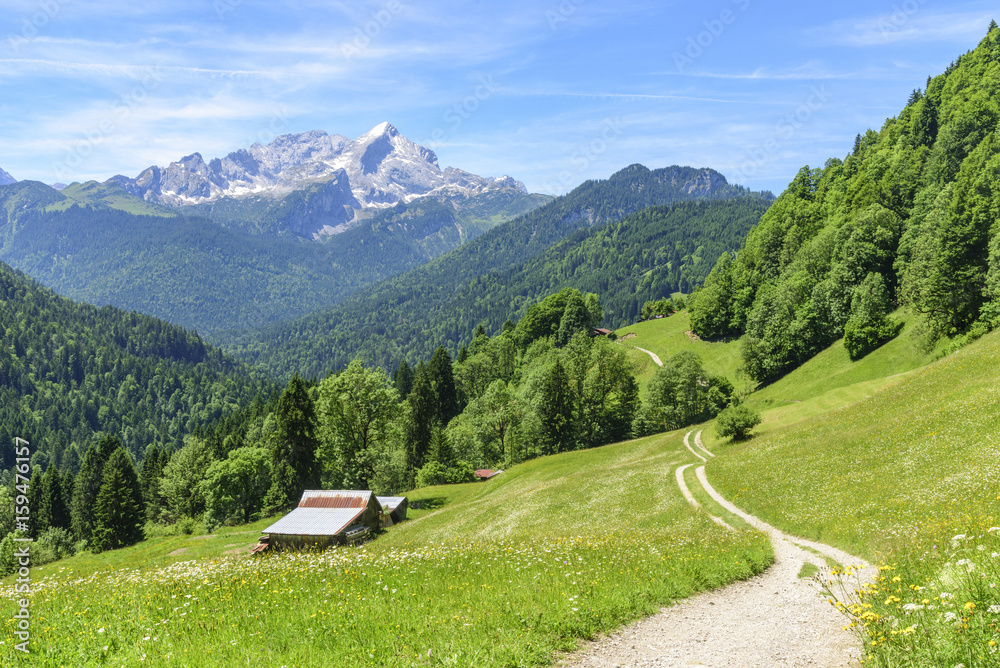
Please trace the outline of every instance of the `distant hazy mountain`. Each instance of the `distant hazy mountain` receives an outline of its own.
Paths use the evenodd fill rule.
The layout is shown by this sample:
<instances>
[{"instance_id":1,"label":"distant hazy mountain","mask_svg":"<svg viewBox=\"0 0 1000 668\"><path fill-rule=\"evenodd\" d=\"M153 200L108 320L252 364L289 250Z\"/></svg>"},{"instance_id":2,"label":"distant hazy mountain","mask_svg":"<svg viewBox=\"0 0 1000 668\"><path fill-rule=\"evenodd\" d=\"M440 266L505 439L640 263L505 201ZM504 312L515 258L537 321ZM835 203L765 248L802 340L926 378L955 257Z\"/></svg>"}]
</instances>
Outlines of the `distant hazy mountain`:
<instances>
[{"instance_id":1,"label":"distant hazy mountain","mask_svg":"<svg viewBox=\"0 0 1000 668\"><path fill-rule=\"evenodd\" d=\"M15 183L17 180L4 170L0 167L0 186Z\"/></svg>"},{"instance_id":2,"label":"distant hazy mountain","mask_svg":"<svg viewBox=\"0 0 1000 668\"><path fill-rule=\"evenodd\" d=\"M484 195L492 202L496 193L506 192L506 199L524 200L527 209L548 201L528 194L523 184L510 177L487 178L449 167L442 171L434 152L407 139L388 123L382 123L355 140L317 130L280 136L266 146L259 143L207 162L197 152L165 167L152 166L133 179L122 176L113 177L128 192L145 200L203 216L228 227L263 235L290 233L315 240L344 232L401 203L405 204L427 197L451 204L454 210L474 208L476 199Z\"/></svg>"}]
</instances>

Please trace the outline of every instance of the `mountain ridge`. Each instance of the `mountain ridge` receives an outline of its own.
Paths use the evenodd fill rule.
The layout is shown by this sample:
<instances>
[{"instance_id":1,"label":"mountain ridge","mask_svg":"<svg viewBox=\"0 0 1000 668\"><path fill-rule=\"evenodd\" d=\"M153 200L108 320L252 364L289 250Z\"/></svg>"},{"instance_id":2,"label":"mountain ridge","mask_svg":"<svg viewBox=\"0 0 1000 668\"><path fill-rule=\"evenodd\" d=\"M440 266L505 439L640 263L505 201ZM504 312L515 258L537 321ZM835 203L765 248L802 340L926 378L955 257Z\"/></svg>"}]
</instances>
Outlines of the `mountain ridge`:
<instances>
[{"instance_id":1,"label":"mountain ridge","mask_svg":"<svg viewBox=\"0 0 1000 668\"><path fill-rule=\"evenodd\" d=\"M189 154L165 167L151 166L134 178L118 175L111 179L135 197L179 210L188 209L214 220L217 206L223 210L231 208L280 210L289 197L297 200L286 213L289 232L309 238L320 239L339 234L388 208L424 197L460 202L481 194L507 189L529 196L524 184L508 176L482 177L451 166L441 170L436 153L407 139L391 124L385 121L354 140L338 134L331 135L319 130L281 135L266 145L257 143L206 162L200 152ZM224 213L220 222L237 223Z\"/></svg>"}]
</instances>

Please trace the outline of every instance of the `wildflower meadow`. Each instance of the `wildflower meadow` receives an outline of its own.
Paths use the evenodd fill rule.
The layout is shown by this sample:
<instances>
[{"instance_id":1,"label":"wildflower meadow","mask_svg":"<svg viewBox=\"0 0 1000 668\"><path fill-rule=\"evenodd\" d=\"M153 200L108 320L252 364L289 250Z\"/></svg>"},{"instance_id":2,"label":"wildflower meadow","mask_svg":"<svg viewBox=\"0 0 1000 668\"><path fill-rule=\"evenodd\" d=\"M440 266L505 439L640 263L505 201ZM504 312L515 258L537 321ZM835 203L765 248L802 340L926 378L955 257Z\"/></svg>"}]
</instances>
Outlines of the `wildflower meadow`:
<instances>
[{"instance_id":1,"label":"wildflower meadow","mask_svg":"<svg viewBox=\"0 0 1000 668\"><path fill-rule=\"evenodd\" d=\"M684 457L679 434L669 434L582 453L572 453L532 461L479 486L471 486L444 506L398 526L363 547L311 552L190 560L157 567L121 563L75 576L71 558L38 582L32 601L34 635L31 656L14 655L10 614L0 626L0 655L5 665L72 666L249 666L263 663L284 666L418 666L437 665L530 666L550 664L557 652L698 591L751 576L769 566L774 556L765 535L751 531L729 533L689 508L665 472ZM446 492L432 488L414 494L416 504ZM14 596L9 585L3 592L4 609L13 609Z\"/></svg>"}]
</instances>

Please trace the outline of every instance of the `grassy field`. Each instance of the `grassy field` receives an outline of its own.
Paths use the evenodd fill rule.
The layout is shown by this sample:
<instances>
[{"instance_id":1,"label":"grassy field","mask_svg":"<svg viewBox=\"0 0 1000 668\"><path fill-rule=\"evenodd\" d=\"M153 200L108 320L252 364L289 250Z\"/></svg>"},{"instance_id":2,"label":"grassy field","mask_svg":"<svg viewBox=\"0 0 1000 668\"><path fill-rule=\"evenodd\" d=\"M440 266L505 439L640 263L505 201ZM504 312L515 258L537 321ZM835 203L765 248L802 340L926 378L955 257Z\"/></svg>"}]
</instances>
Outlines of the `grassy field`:
<instances>
[{"instance_id":1,"label":"grassy field","mask_svg":"<svg viewBox=\"0 0 1000 668\"><path fill-rule=\"evenodd\" d=\"M13 650L13 625L7 613L0 629L0 652L4 665L83 666L247 666L265 664L296 666L419 666L434 665L527 666L548 664L555 653L698 591L759 573L774 557L765 535L750 531L730 534L688 507L671 479L676 464L691 460L675 432L589 451L564 454L524 463L485 483L424 489L412 493L413 517L364 547L253 558L191 558L201 553L167 556L179 546L206 551L253 540L259 527L241 529L252 533L191 540L191 536L154 539L129 550L65 560L32 574L38 584L32 599L32 655L26 658ZM13 611L13 593L3 589L4 611Z\"/></svg>"},{"instance_id":2,"label":"grassy field","mask_svg":"<svg viewBox=\"0 0 1000 668\"><path fill-rule=\"evenodd\" d=\"M702 358L704 367L708 373L725 376L739 388L748 386L749 382L738 369L741 363L739 342L709 342L691 338L687 332L691 330L689 311L683 311L666 318L637 323L615 331L622 344L631 348L640 347L657 354L662 361L684 350L696 352ZM630 354L637 366L637 379L643 388L653 376L657 367L646 353L633 349Z\"/></svg>"},{"instance_id":3,"label":"grassy field","mask_svg":"<svg viewBox=\"0 0 1000 668\"><path fill-rule=\"evenodd\" d=\"M795 421L790 426L768 430L746 444L714 448L719 457L707 467L712 484L742 508L795 535L833 544L884 566L881 578L850 611L870 653L866 665L967 666L1000 665L1000 508L1000 381L997 374L1000 355L1000 334L994 333L962 350L925 367L886 380L871 379L878 373L888 373L920 361L901 352L895 368L886 359L872 358L870 373L855 365L860 384L838 388L862 387L872 395L845 407ZM839 389L822 391L822 370L831 371L831 385L838 385L836 363L816 359L815 384L807 383L807 368L788 376L788 388L799 388L808 403Z\"/></svg>"}]
</instances>

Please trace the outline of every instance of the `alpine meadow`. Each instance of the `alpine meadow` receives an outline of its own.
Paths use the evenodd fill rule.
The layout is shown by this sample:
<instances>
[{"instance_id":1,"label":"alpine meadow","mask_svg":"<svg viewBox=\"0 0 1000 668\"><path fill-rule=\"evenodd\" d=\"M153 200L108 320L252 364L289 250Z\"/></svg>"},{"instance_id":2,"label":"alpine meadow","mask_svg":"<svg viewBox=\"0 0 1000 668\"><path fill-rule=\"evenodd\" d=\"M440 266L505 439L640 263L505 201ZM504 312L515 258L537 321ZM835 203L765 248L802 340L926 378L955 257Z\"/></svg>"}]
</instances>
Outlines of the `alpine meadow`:
<instances>
[{"instance_id":1,"label":"alpine meadow","mask_svg":"<svg viewBox=\"0 0 1000 668\"><path fill-rule=\"evenodd\" d=\"M1000 665L1000 29L976 0L940 7L913 1L880 12L866 4L760 7L736 0L716 9L689 3L463 5L455 2L264 3L131 7L105 0L85 11L69 3L6 3L11 31L1 58L0 252L0 659L4 666L549 667L639 666L969 668Z\"/></svg>"}]
</instances>

